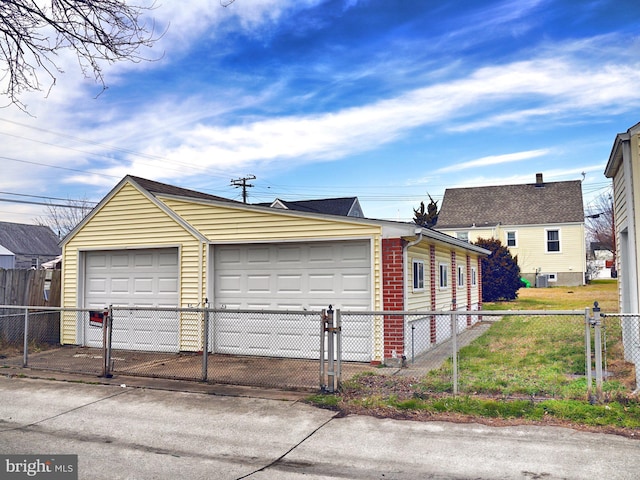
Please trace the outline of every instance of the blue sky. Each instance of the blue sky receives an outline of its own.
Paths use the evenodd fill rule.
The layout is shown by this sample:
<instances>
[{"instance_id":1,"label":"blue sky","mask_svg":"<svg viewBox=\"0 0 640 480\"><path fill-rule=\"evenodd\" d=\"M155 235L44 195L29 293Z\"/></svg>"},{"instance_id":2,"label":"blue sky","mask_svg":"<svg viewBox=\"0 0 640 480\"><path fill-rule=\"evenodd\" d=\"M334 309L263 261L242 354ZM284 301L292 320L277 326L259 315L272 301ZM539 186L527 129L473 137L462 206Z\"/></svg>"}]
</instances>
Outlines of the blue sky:
<instances>
[{"instance_id":1,"label":"blue sky","mask_svg":"<svg viewBox=\"0 0 640 480\"><path fill-rule=\"evenodd\" d=\"M545 181L583 180L583 194L588 214L595 196L610 192L610 182L603 174L615 135L640 121L640 3L632 0L397 1L379 0L237 0L225 8L216 0L164 1L152 11L157 30L166 32L151 50L141 53L155 61L105 65L106 92L80 74L76 60L64 52L58 58L65 70L51 90L22 95L29 115L12 106L0 108L0 199L40 202L48 198L99 201L126 173L240 200L242 191L230 185L231 180L255 174L249 193L249 202L357 196L367 217L411 221L414 209L430 195L440 203L446 188L535 182L535 173L543 172ZM45 213L42 205L1 201L0 220L30 224Z\"/></svg>"}]
</instances>

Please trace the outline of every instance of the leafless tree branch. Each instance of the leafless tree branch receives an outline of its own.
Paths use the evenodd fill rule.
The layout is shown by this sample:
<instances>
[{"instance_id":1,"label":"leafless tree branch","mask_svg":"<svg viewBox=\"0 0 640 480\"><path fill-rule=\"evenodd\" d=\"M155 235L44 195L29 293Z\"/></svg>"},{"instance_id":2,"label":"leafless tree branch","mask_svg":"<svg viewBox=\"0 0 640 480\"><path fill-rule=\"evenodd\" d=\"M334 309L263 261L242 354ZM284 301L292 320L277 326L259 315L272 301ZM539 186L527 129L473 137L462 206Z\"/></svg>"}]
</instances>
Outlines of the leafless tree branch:
<instances>
[{"instance_id":1,"label":"leafless tree branch","mask_svg":"<svg viewBox=\"0 0 640 480\"><path fill-rule=\"evenodd\" d=\"M102 68L104 64L125 60L135 62L147 60L139 55L140 48L153 45L158 38L155 33L153 24L147 25L142 20L143 13L155 8L128 4L123 0L51 0L47 2L32 0L1 0L0 5L0 79L4 84L0 93L8 97L11 104L15 104L26 111L26 106L21 103L20 97L23 92L43 90L42 77L47 77L48 91L54 86L58 75L63 72L56 58L60 50L67 49L75 52L81 70L86 77L93 77L103 90L107 89Z\"/></svg>"}]
</instances>

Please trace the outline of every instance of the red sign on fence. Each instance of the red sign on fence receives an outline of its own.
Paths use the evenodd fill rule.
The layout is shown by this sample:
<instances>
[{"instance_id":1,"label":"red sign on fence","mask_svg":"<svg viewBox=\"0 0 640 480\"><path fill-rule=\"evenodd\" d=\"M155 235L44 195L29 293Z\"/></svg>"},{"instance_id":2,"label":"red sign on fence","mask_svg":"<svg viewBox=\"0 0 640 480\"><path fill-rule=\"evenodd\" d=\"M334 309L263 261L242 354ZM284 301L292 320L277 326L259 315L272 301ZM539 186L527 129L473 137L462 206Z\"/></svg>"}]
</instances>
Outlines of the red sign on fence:
<instances>
[{"instance_id":1,"label":"red sign on fence","mask_svg":"<svg viewBox=\"0 0 640 480\"><path fill-rule=\"evenodd\" d=\"M103 311L90 311L89 314L89 325L94 327L98 327L102 328L105 316Z\"/></svg>"}]
</instances>

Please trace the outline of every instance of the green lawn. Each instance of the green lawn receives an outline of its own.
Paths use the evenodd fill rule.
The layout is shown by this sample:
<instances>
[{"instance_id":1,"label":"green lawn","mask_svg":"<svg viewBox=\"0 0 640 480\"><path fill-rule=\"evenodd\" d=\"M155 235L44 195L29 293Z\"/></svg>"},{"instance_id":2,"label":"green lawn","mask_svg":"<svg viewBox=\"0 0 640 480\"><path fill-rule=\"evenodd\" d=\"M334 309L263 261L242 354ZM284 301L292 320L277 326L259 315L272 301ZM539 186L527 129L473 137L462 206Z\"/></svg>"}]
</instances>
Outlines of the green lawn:
<instances>
[{"instance_id":1,"label":"green lawn","mask_svg":"<svg viewBox=\"0 0 640 480\"><path fill-rule=\"evenodd\" d=\"M539 316L509 315L492 324L488 330L471 344L461 349L458 358L459 395L453 396L451 358L440 368L419 379L407 379L382 375L378 372L361 375L344 384L342 392L336 396L315 396L311 402L348 412L369 413L380 416L418 417L444 415L511 420L516 419L538 422L573 423L592 427L603 426L625 430L640 428L640 403L635 394L635 375L633 366L623 361L619 320L612 318L604 321L608 375L604 384L605 400L604 405L591 405L587 398L585 350L585 320L584 313L573 316ZM604 314L617 312L617 281L605 280L578 287L559 287L540 289L521 289L517 301L486 304L486 310L575 310L583 312L597 300Z\"/></svg>"}]
</instances>

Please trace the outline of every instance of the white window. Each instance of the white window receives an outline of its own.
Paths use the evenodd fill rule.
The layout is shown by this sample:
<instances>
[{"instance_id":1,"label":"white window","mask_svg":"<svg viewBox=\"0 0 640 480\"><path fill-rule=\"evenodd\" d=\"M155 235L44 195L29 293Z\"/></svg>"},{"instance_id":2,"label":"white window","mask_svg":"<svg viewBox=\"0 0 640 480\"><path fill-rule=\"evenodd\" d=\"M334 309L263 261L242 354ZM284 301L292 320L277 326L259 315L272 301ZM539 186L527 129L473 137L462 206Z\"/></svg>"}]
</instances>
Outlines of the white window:
<instances>
[{"instance_id":1,"label":"white window","mask_svg":"<svg viewBox=\"0 0 640 480\"><path fill-rule=\"evenodd\" d=\"M443 263L439 263L439 285L441 289L444 289L448 287L448 274L449 268L448 264Z\"/></svg>"},{"instance_id":2,"label":"white window","mask_svg":"<svg viewBox=\"0 0 640 480\"><path fill-rule=\"evenodd\" d=\"M476 286L477 284L477 270L475 267L471 267L471 284L472 286Z\"/></svg>"},{"instance_id":3,"label":"white window","mask_svg":"<svg viewBox=\"0 0 640 480\"><path fill-rule=\"evenodd\" d=\"M517 238L516 231L507 231L506 234L506 243L507 247L517 247Z\"/></svg>"},{"instance_id":4,"label":"white window","mask_svg":"<svg viewBox=\"0 0 640 480\"><path fill-rule=\"evenodd\" d=\"M457 269L457 286L462 288L465 284L465 278L464 267L462 266L458 266Z\"/></svg>"},{"instance_id":5,"label":"white window","mask_svg":"<svg viewBox=\"0 0 640 480\"><path fill-rule=\"evenodd\" d=\"M559 229L545 229L546 239L546 253L560 252L560 233Z\"/></svg>"},{"instance_id":6,"label":"white window","mask_svg":"<svg viewBox=\"0 0 640 480\"><path fill-rule=\"evenodd\" d=\"M424 290L424 261L420 260L413 260L413 290L416 291Z\"/></svg>"},{"instance_id":7,"label":"white window","mask_svg":"<svg viewBox=\"0 0 640 480\"><path fill-rule=\"evenodd\" d=\"M551 282L557 282L557 274L555 273L547 273L548 281Z\"/></svg>"},{"instance_id":8,"label":"white window","mask_svg":"<svg viewBox=\"0 0 640 480\"><path fill-rule=\"evenodd\" d=\"M467 242L469 242L469 233L467 232L456 232L456 237L461 240Z\"/></svg>"}]
</instances>

